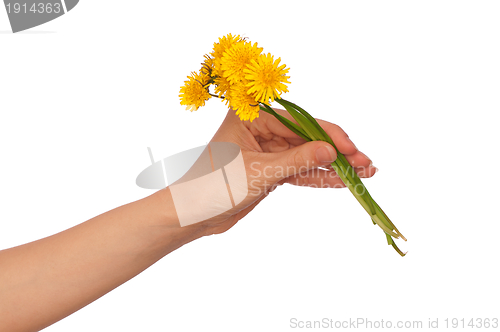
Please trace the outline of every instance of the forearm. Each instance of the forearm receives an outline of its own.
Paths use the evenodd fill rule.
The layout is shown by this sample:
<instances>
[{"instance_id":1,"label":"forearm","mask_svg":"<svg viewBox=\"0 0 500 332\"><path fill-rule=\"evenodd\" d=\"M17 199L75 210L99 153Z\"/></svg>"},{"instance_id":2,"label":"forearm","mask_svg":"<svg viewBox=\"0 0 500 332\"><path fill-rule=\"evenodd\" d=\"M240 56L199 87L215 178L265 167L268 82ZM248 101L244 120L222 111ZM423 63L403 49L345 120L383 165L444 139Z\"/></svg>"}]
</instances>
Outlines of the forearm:
<instances>
[{"instance_id":1,"label":"forearm","mask_svg":"<svg viewBox=\"0 0 500 332\"><path fill-rule=\"evenodd\" d=\"M0 331L37 331L61 319L85 306L138 274L170 252L201 236L201 229L195 225L181 228L178 223L169 190L165 189L138 201L114 209L67 230L43 239L6 250L0 251Z\"/></svg>"}]
</instances>

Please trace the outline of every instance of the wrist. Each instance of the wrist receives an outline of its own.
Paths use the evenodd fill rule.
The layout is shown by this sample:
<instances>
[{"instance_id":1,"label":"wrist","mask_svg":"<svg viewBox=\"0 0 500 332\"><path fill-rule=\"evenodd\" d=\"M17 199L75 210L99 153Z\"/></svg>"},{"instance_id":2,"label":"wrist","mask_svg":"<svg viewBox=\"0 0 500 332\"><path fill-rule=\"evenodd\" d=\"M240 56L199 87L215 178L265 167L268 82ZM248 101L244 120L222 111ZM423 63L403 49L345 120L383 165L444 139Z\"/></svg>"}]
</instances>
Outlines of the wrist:
<instances>
[{"instance_id":1,"label":"wrist","mask_svg":"<svg viewBox=\"0 0 500 332\"><path fill-rule=\"evenodd\" d=\"M170 189L167 187L159 191L148 197L157 217L153 219L153 222L149 225L157 229L162 239L161 241L168 246L166 254L204 235L204 228L202 223L193 224L188 226L181 226L176 212Z\"/></svg>"}]
</instances>

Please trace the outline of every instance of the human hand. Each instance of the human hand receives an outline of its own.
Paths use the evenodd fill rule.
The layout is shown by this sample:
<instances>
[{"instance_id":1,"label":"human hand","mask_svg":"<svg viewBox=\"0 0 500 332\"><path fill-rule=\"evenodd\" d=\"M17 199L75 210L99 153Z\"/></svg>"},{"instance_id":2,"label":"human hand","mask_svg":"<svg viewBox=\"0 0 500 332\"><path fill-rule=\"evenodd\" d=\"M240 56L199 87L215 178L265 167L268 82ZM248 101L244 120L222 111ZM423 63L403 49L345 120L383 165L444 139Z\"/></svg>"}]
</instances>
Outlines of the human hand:
<instances>
[{"instance_id":1,"label":"human hand","mask_svg":"<svg viewBox=\"0 0 500 332\"><path fill-rule=\"evenodd\" d=\"M247 177L246 182L248 193L242 201L231 209L223 213L199 223L197 227L203 227L203 236L225 232L245 216L271 192L278 186L287 183L294 185L321 188L338 188L346 187L330 165L337 158L335 150L329 143L321 141L306 142L283 125L273 116L264 112L260 112L260 117L251 122L242 122L231 108L224 121L210 142L230 142L238 145L242 152ZM371 163L370 159L356 148L347 135L339 126L319 119L318 122L332 139L340 152L344 155L350 164L361 178L365 178L373 176L377 170ZM288 112L281 110L275 110L280 114L295 122Z\"/></svg>"}]
</instances>

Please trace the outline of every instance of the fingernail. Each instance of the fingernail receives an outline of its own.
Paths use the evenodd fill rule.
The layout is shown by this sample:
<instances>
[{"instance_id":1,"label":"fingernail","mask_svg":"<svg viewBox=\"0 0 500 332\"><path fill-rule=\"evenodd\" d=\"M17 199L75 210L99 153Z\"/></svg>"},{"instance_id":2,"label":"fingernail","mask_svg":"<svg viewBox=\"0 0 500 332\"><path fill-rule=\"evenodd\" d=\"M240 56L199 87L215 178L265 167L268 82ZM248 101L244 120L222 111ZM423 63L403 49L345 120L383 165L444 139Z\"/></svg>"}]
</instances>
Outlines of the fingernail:
<instances>
[{"instance_id":1,"label":"fingernail","mask_svg":"<svg viewBox=\"0 0 500 332\"><path fill-rule=\"evenodd\" d=\"M376 173L380 170L376 167L373 167L375 168L375 173Z\"/></svg>"},{"instance_id":2,"label":"fingernail","mask_svg":"<svg viewBox=\"0 0 500 332\"><path fill-rule=\"evenodd\" d=\"M336 155L334 150L333 147L329 146L324 146L316 150L316 154L317 160L321 163L331 163L336 160Z\"/></svg>"}]
</instances>

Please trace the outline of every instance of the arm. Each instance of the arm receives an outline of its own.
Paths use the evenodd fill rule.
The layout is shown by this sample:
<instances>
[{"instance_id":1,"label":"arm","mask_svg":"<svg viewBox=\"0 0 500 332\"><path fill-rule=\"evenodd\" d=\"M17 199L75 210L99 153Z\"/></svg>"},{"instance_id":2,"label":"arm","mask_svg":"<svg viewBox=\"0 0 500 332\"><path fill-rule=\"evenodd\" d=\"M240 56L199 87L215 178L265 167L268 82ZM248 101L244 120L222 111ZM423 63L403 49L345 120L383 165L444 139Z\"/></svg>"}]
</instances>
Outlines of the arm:
<instances>
[{"instance_id":1,"label":"arm","mask_svg":"<svg viewBox=\"0 0 500 332\"><path fill-rule=\"evenodd\" d=\"M37 331L46 327L87 305L135 276L172 251L193 240L208 235L223 233L245 216L278 185L286 183L303 186L324 187L344 187L343 183L332 169L315 169L320 166L327 167L337 156L332 147L326 142L306 142L291 132L272 116L264 114L251 123L240 121L231 109L225 120L213 138L212 142L233 142L241 148L247 173L248 195L240 204L221 214L188 226L181 227L174 207L170 189L161 190L150 196L135 202L119 207L62 232L37 241L0 251L0 332ZM341 127L320 120L322 126L361 177L371 177L376 171L370 160L355 147ZM211 193L210 188L200 188L199 192ZM286 112L278 110L283 115L289 117Z\"/></svg>"},{"instance_id":2,"label":"arm","mask_svg":"<svg viewBox=\"0 0 500 332\"><path fill-rule=\"evenodd\" d=\"M114 209L57 234L23 245L0 251L0 331L37 331L54 323L87 305L138 274L170 252L201 236L200 224L181 228L176 217L169 190L165 189L138 201Z\"/></svg>"}]
</instances>

